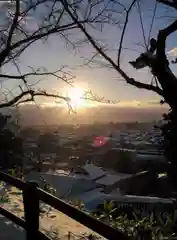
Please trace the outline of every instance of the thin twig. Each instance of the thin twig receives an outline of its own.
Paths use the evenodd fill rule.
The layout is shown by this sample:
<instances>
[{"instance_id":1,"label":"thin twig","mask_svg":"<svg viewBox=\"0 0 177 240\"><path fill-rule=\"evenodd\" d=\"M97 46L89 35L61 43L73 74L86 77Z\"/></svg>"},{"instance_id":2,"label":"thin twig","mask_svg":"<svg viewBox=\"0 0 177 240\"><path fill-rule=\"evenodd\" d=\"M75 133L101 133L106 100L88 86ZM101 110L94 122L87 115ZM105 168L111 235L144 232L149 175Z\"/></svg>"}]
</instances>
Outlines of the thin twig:
<instances>
[{"instance_id":1,"label":"thin twig","mask_svg":"<svg viewBox=\"0 0 177 240\"><path fill-rule=\"evenodd\" d=\"M154 7L152 19L151 23L148 37L148 41L147 42L149 47L150 42L151 34L153 26L156 13L157 7L157 2L156 0Z\"/></svg>"},{"instance_id":2,"label":"thin twig","mask_svg":"<svg viewBox=\"0 0 177 240\"><path fill-rule=\"evenodd\" d=\"M137 6L140 19L140 21L142 32L144 43L146 50L147 52L148 50L148 46L146 42L146 38L144 29L142 16L141 9L140 5L139 0L137 2Z\"/></svg>"},{"instance_id":3,"label":"thin twig","mask_svg":"<svg viewBox=\"0 0 177 240\"><path fill-rule=\"evenodd\" d=\"M128 9L127 11L126 9L126 16L125 21L122 32L120 40L119 48L118 52L118 56L117 65L120 66L120 59L122 48L124 37L128 22L129 18L129 16L130 12L137 0L133 0L129 8Z\"/></svg>"},{"instance_id":4,"label":"thin twig","mask_svg":"<svg viewBox=\"0 0 177 240\"><path fill-rule=\"evenodd\" d=\"M115 70L120 73L120 75L124 78L127 83L132 85L138 88L146 89L157 93L162 96L163 96L163 91L159 88L155 86L137 81L135 79L131 78L121 69L119 65L116 65L116 63L101 49L93 38L86 30L84 27L77 19L72 13L68 6L67 2L64 0L62 0L61 4L62 3L72 20L77 24L80 29L87 38L93 47L94 48L98 51L103 58L110 63ZM135 0L131 3L133 4L137 1Z\"/></svg>"}]
</instances>

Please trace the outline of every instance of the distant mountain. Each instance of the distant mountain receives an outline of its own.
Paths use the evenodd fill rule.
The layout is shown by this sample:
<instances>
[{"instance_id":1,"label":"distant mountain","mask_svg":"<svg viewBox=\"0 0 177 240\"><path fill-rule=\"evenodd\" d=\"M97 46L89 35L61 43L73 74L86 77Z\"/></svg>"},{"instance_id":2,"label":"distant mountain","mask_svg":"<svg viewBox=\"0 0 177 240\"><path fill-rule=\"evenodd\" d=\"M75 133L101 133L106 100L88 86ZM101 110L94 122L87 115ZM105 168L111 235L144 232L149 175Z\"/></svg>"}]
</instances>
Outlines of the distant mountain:
<instances>
[{"instance_id":1,"label":"distant mountain","mask_svg":"<svg viewBox=\"0 0 177 240\"><path fill-rule=\"evenodd\" d=\"M102 106L91 108L84 109L84 111L77 111L77 115L69 114L67 109L62 107L41 107L40 109L34 105L27 105L19 107L19 112L21 116L21 120L23 125L45 125L43 124L56 125L66 123L66 124L73 123L83 123L104 122L108 122L112 121L117 122L128 122L141 121L145 122L149 121L160 120L162 115L166 109L158 107L144 108L128 107L106 106ZM15 110L11 109L6 111L7 113L10 112L15 116L17 114Z\"/></svg>"}]
</instances>

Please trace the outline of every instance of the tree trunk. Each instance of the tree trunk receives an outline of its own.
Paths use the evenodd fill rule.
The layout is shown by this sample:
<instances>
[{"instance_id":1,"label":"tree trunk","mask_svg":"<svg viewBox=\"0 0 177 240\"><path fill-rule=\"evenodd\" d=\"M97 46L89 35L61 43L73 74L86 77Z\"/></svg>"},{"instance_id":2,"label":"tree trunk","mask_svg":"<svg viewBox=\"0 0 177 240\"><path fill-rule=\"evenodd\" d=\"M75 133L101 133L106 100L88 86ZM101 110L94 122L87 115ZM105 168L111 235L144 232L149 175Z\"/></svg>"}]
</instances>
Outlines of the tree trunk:
<instances>
[{"instance_id":1,"label":"tree trunk","mask_svg":"<svg viewBox=\"0 0 177 240\"><path fill-rule=\"evenodd\" d=\"M173 188L174 186L176 191L177 189L177 80L173 73L170 70L168 62L165 56L165 58L158 61L153 65L152 70L155 74L163 90L163 93L165 101L170 107L171 109L169 113L164 115L165 121L166 119L166 124L164 124L162 128L162 132L164 137L164 153L166 158L169 163L169 168L167 169L168 175L170 178Z\"/></svg>"},{"instance_id":2,"label":"tree trunk","mask_svg":"<svg viewBox=\"0 0 177 240\"><path fill-rule=\"evenodd\" d=\"M167 119L168 122L163 126L162 132L163 130L164 140L164 149L166 158L169 163L168 174L169 176L173 187L177 190L177 111L175 110L173 110L168 114Z\"/></svg>"}]
</instances>

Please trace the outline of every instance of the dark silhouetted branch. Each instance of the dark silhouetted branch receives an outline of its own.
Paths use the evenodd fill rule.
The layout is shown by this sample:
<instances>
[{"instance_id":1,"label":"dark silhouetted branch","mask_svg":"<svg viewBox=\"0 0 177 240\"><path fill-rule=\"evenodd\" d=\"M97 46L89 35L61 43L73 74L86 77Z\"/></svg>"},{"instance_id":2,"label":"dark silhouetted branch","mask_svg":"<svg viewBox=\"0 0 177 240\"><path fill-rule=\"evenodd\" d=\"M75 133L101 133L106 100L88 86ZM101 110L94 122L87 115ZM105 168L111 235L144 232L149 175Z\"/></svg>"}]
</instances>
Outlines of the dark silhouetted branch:
<instances>
[{"instance_id":1,"label":"dark silhouetted branch","mask_svg":"<svg viewBox=\"0 0 177 240\"><path fill-rule=\"evenodd\" d=\"M56 78L61 80L72 86L72 84L71 79L72 81L74 77L73 76L69 74L69 77L64 76L60 76L59 73L64 74L64 75L68 73L63 73L62 70L57 70L59 71L49 72L40 72L42 73L37 72L33 72L27 73L23 75L14 75L0 74L0 78L14 79L15 80L20 79L24 80L28 77L33 76L52 76L56 77Z\"/></svg>"},{"instance_id":2,"label":"dark silhouetted branch","mask_svg":"<svg viewBox=\"0 0 177 240\"><path fill-rule=\"evenodd\" d=\"M2 103L0 104L0 108L9 107L16 105L18 105L22 103L29 102L30 102L34 101L34 97L39 97L43 96L44 97L48 97L64 100L65 102L69 102L70 100L70 98L58 95L59 94L51 94L44 91L40 91L28 90L29 91L24 91L20 94L16 96L12 99L4 103ZM19 101L25 97L27 97L27 99L25 99L21 101Z\"/></svg>"},{"instance_id":3,"label":"dark silhouetted branch","mask_svg":"<svg viewBox=\"0 0 177 240\"><path fill-rule=\"evenodd\" d=\"M133 0L129 8L128 9L127 11L126 9L126 16L125 21L122 32L120 40L119 48L118 53L118 59L117 61L119 67L120 65L120 58L122 49L123 41L124 37L128 22L129 18L129 15L132 8L136 2L138 0Z\"/></svg>"},{"instance_id":4,"label":"dark silhouetted branch","mask_svg":"<svg viewBox=\"0 0 177 240\"><path fill-rule=\"evenodd\" d=\"M114 69L118 71L123 78L124 78L127 83L132 85L138 88L141 88L156 92L158 94L162 96L163 96L163 92L159 87L148 84L142 83L131 78L113 61L98 45L91 35L90 35L84 27L77 19L72 13L69 8L66 2L64 1L62 1L62 3L65 8L65 9L68 13L73 21L77 24L80 29L84 34L95 49L99 52L102 57L112 65ZM134 4L134 1L133 2Z\"/></svg>"},{"instance_id":5,"label":"dark silhouetted branch","mask_svg":"<svg viewBox=\"0 0 177 240\"><path fill-rule=\"evenodd\" d=\"M169 35L176 31L177 31L177 20L175 21L167 27L162 30L160 30L158 35L157 42L157 57L159 58L166 59L166 55L165 50L166 40Z\"/></svg>"},{"instance_id":6,"label":"dark silhouetted branch","mask_svg":"<svg viewBox=\"0 0 177 240\"><path fill-rule=\"evenodd\" d=\"M6 49L10 49L9 48L11 44L12 37L15 29L16 28L18 23L18 19L20 15L20 0L16 0L16 9L13 21L9 32L7 42Z\"/></svg>"}]
</instances>

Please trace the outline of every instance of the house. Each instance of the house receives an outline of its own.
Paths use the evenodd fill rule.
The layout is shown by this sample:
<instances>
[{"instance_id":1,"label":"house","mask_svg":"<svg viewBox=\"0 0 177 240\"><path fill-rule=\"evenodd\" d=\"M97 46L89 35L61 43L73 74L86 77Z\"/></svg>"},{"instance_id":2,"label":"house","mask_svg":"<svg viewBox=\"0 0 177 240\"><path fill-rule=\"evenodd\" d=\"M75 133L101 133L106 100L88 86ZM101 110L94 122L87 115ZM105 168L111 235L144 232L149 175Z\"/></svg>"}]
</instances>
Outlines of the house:
<instances>
[{"instance_id":1,"label":"house","mask_svg":"<svg viewBox=\"0 0 177 240\"><path fill-rule=\"evenodd\" d=\"M37 181L39 185L39 187L44 188L44 182L42 178L56 190L56 196L60 198L71 199L78 195L79 194L89 190L92 189L96 188L101 185L89 179L82 176L74 175L68 175L62 174L58 175L56 174L48 173L30 172L25 178L26 181Z\"/></svg>"}]
</instances>

